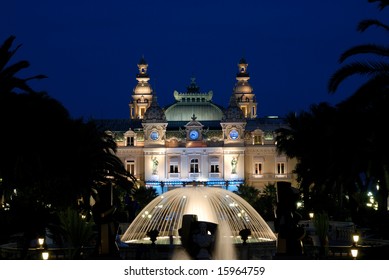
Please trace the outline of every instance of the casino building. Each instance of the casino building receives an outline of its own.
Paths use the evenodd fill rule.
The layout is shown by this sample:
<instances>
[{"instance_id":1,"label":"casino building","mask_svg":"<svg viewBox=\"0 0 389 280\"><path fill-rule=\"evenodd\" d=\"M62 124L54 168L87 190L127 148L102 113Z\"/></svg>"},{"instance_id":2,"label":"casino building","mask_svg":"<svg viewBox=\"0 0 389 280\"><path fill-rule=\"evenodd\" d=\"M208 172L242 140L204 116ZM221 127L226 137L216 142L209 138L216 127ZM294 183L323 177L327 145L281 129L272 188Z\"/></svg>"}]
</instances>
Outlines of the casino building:
<instances>
[{"instance_id":1,"label":"casino building","mask_svg":"<svg viewBox=\"0 0 389 280\"><path fill-rule=\"evenodd\" d=\"M275 130L286 125L281 118L273 117L258 117L258 106L254 92L249 82L250 76L247 71L248 63L243 58L239 61L235 85L231 94L228 107L224 108L212 101L213 91L202 92L193 77L185 92L173 91L175 102L164 108L160 106L149 82L148 64L143 57L137 65L140 72L136 75L137 83L134 88L129 106L129 120L107 120L101 121L104 126L114 137L118 146L117 155L123 162L127 170L135 176L140 183L153 188L162 193L173 188L194 185L218 186L233 191L240 184L244 182L254 187L261 188L268 184L282 181L295 182L293 171L296 162L277 152L275 144Z\"/></svg>"}]
</instances>

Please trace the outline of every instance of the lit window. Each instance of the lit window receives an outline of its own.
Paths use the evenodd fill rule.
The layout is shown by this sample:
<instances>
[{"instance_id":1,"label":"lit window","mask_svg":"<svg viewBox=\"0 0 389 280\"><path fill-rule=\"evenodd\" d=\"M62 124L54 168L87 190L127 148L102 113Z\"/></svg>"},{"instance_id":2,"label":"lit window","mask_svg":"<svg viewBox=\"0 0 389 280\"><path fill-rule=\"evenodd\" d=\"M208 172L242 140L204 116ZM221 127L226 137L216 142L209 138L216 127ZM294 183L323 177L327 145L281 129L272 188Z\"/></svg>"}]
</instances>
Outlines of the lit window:
<instances>
[{"instance_id":1,"label":"lit window","mask_svg":"<svg viewBox=\"0 0 389 280\"><path fill-rule=\"evenodd\" d=\"M281 162L282 163L277 163L277 174L285 174L285 163Z\"/></svg>"},{"instance_id":2,"label":"lit window","mask_svg":"<svg viewBox=\"0 0 389 280\"><path fill-rule=\"evenodd\" d=\"M255 163L254 166L254 174L257 175L262 175L262 163Z\"/></svg>"},{"instance_id":3,"label":"lit window","mask_svg":"<svg viewBox=\"0 0 389 280\"><path fill-rule=\"evenodd\" d=\"M259 145L262 144L262 139L261 135L255 135L254 138L254 143L255 145Z\"/></svg>"},{"instance_id":4,"label":"lit window","mask_svg":"<svg viewBox=\"0 0 389 280\"><path fill-rule=\"evenodd\" d=\"M171 163L170 166L170 173L178 173L178 164L174 163Z\"/></svg>"},{"instance_id":5,"label":"lit window","mask_svg":"<svg viewBox=\"0 0 389 280\"><path fill-rule=\"evenodd\" d=\"M214 173L219 173L219 165L217 164L211 164L211 171L209 172Z\"/></svg>"},{"instance_id":6,"label":"lit window","mask_svg":"<svg viewBox=\"0 0 389 280\"><path fill-rule=\"evenodd\" d=\"M134 160L127 160L126 163L126 169L130 174L135 175L135 164Z\"/></svg>"},{"instance_id":7,"label":"lit window","mask_svg":"<svg viewBox=\"0 0 389 280\"><path fill-rule=\"evenodd\" d=\"M134 146L134 137L127 137L126 139L127 141L126 146Z\"/></svg>"},{"instance_id":8,"label":"lit window","mask_svg":"<svg viewBox=\"0 0 389 280\"><path fill-rule=\"evenodd\" d=\"M199 163L198 159L192 159L190 162L190 173L199 173Z\"/></svg>"}]
</instances>

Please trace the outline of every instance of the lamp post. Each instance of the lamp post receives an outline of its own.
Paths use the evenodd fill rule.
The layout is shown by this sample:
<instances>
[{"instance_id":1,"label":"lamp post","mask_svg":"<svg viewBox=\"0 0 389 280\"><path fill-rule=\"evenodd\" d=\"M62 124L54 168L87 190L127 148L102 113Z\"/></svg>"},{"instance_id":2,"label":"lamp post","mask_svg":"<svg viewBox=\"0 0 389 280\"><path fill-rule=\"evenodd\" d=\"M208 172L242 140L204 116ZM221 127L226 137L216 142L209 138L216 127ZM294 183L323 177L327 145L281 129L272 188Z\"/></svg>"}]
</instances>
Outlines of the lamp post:
<instances>
[{"instance_id":1,"label":"lamp post","mask_svg":"<svg viewBox=\"0 0 389 280\"><path fill-rule=\"evenodd\" d=\"M358 249L356 245L352 245L351 248L351 254L354 260L356 260L358 255Z\"/></svg>"},{"instance_id":2,"label":"lamp post","mask_svg":"<svg viewBox=\"0 0 389 280\"><path fill-rule=\"evenodd\" d=\"M45 250L43 251L42 252L42 259L44 260L48 260L49 258L49 251Z\"/></svg>"},{"instance_id":3,"label":"lamp post","mask_svg":"<svg viewBox=\"0 0 389 280\"><path fill-rule=\"evenodd\" d=\"M356 246L359 240L359 234L356 232L355 232L352 237L353 238L353 242Z\"/></svg>"},{"instance_id":4,"label":"lamp post","mask_svg":"<svg viewBox=\"0 0 389 280\"><path fill-rule=\"evenodd\" d=\"M38 252L40 253L43 260L48 260L49 258L49 252L47 248L47 245L45 243L45 238L43 237L39 237L38 240L38 246L39 244L38 250L39 250Z\"/></svg>"},{"instance_id":5,"label":"lamp post","mask_svg":"<svg viewBox=\"0 0 389 280\"><path fill-rule=\"evenodd\" d=\"M354 260L356 260L358 255L358 242L360 237L358 233L357 232L356 230L355 233L352 235L353 243L351 247L351 254Z\"/></svg>"},{"instance_id":6,"label":"lamp post","mask_svg":"<svg viewBox=\"0 0 389 280\"><path fill-rule=\"evenodd\" d=\"M43 249L44 239L45 238L38 238L39 249Z\"/></svg>"}]
</instances>

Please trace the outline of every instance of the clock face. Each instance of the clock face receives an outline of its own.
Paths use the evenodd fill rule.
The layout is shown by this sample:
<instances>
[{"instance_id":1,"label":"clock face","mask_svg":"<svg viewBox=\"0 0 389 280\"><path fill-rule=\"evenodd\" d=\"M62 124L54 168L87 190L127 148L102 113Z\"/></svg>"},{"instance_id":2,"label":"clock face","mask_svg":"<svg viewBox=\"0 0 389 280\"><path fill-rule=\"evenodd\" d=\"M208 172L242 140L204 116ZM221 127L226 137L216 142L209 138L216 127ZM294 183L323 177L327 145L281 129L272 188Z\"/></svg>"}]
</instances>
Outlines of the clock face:
<instances>
[{"instance_id":1,"label":"clock face","mask_svg":"<svg viewBox=\"0 0 389 280\"><path fill-rule=\"evenodd\" d=\"M234 140L235 140L239 137L239 133L234 129L232 130L231 130L229 134L231 139Z\"/></svg>"},{"instance_id":2,"label":"clock face","mask_svg":"<svg viewBox=\"0 0 389 280\"><path fill-rule=\"evenodd\" d=\"M189 134L189 138L192 140L194 140L198 139L199 135L198 131L196 130L191 130Z\"/></svg>"},{"instance_id":3,"label":"clock face","mask_svg":"<svg viewBox=\"0 0 389 280\"><path fill-rule=\"evenodd\" d=\"M156 131L152 131L150 134L150 138L153 140L157 140L159 137L159 133Z\"/></svg>"}]
</instances>

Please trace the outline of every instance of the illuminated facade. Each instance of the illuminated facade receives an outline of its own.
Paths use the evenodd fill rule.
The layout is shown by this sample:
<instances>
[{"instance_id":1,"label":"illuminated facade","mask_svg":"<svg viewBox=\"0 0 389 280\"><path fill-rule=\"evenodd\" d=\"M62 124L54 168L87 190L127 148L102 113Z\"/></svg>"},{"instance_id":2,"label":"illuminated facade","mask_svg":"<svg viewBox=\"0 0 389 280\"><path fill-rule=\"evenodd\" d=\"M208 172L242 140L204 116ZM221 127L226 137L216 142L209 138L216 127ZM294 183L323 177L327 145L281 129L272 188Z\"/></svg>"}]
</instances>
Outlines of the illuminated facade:
<instances>
[{"instance_id":1,"label":"illuminated facade","mask_svg":"<svg viewBox=\"0 0 389 280\"><path fill-rule=\"evenodd\" d=\"M138 65L139 71L136 78L138 82L134 88L130 105L130 118L126 120L106 120L104 125L114 136L118 145L117 156L122 160L128 171L147 186L154 187L160 192L164 192L172 188L193 185L219 186L233 191L237 185L246 181L249 185L260 188L280 180L294 183L293 171L295 161L277 153L275 143L275 130L285 125L281 119L272 117L257 118L257 104L254 92L248 81L250 77L247 71L248 63L242 58L238 64L237 81L233 90L228 107L224 108L212 102L213 92L201 92L193 77L185 92L174 91L175 103L165 108L160 106L150 84L146 61L142 58Z\"/></svg>"}]
</instances>

